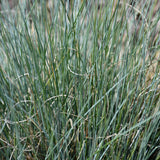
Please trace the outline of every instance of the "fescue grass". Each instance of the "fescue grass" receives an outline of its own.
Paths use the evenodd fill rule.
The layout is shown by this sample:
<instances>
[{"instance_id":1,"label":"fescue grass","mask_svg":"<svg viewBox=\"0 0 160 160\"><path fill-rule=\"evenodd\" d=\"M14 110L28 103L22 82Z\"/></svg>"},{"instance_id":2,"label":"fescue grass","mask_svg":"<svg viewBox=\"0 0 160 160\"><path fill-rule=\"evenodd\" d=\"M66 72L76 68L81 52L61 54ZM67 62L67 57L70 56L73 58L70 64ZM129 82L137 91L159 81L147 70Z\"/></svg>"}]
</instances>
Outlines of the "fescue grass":
<instances>
[{"instance_id":1,"label":"fescue grass","mask_svg":"<svg viewBox=\"0 0 160 160\"><path fill-rule=\"evenodd\" d=\"M35 1L28 12L24 3L14 8L14 13L9 10L0 14L0 116L0 155L1 159L21 159L55 159L82 160L87 159L94 160L147 160L152 159L158 160L160 157L160 69L159 61L160 51L160 44L159 31L157 30L160 17L159 10L153 19L153 14L157 0L147 1L140 5L140 1L136 3L134 7L130 5L128 1L106 1L102 6L97 4L101 2L75 0L69 5L69 1L57 0L52 1L55 6L49 5L47 8L47 2L42 0L39 2Z\"/></svg>"}]
</instances>

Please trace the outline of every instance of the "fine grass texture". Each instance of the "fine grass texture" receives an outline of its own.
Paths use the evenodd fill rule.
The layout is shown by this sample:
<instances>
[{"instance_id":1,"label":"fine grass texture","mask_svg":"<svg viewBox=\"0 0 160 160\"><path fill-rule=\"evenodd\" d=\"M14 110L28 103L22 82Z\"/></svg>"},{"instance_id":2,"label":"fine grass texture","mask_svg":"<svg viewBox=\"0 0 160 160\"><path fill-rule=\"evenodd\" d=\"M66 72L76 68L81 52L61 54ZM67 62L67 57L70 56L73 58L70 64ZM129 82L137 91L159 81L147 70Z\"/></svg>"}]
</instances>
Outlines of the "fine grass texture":
<instances>
[{"instance_id":1,"label":"fine grass texture","mask_svg":"<svg viewBox=\"0 0 160 160\"><path fill-rule=\"evenodd\" d=\"M36 0L31 3L24 3L27 1L20 1L18 5L11 9L8 4L2 4L0 16L0 133L0 156L2 160L21 160L25 159L32 160L82 160L86 159L91 160L160 160L160 36L160 5L158 0L146 0L133 2L125 0L95 1L76 0L72 1L67 0L39 1Z\"/></svg>"}]
</instances>

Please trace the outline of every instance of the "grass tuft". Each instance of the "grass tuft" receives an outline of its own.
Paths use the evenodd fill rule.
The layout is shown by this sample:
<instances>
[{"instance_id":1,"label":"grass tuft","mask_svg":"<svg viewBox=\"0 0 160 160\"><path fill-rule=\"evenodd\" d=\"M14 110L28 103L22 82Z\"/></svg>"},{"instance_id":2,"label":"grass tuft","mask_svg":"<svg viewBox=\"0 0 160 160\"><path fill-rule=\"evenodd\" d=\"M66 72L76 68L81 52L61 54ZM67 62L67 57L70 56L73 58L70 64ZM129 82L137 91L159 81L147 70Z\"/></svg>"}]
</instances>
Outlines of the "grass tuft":
<instances>
[{"instance_id":1,"label":"grass tuft","mask_svg":"<svg viewBox=\"0 0 160 160\"><path fill-rule=\"evenodd\" d=\"M92 159L98 160L111 159L147 160L152 159L158 160L160 156L160 62L160 41L159 36L160 30L159 26L160 20L159 8L160 4L158 0L141 1L137 1L133 4L125 0L106 1L101 0L92 2L88 0L67 1L59 0L47 1L41 0L37 0L30 4L20 2L12 9L8 6L8 10L1 10L0 17L0 133L0 151L1 159L71 159L75 160ZM5 4L1 4L0 8L3 9Z\"/></svg>"}]
</instances>

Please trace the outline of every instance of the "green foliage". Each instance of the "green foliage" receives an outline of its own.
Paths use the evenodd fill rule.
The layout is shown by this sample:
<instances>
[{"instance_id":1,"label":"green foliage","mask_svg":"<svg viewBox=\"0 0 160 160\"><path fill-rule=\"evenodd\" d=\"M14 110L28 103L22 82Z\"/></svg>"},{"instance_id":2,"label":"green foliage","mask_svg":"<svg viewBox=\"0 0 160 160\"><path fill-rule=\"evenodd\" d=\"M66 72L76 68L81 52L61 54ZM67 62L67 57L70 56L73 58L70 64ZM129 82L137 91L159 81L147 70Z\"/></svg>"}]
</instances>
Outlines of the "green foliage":
<instances>
[{"instance_id":1,"label":"green foliage","mask_svg":"<svg viewBox=\"0 0 160 160\"><path fill-rule=\"evenodd\" d=\"M106 159L113 160L118 159L140 160L159 159L160 155L160 87L159 46L160 40L157 36L158 32L157 27L160 16L153 17L154 8L158 1L146 1L144 5L137 2L134 7L125 2L117 1L100 2L84 1L79 0L70 2L61 0L53 0L53 4L48 5L46 1L35 1L27 12L25 4L18 5L14 10L13 15L11 9L7 12L1 12L0 17L0 119L0 154L3 159L84 159ZM141 10L136 8L141 5Z\"/></svg>"}]
</instances>

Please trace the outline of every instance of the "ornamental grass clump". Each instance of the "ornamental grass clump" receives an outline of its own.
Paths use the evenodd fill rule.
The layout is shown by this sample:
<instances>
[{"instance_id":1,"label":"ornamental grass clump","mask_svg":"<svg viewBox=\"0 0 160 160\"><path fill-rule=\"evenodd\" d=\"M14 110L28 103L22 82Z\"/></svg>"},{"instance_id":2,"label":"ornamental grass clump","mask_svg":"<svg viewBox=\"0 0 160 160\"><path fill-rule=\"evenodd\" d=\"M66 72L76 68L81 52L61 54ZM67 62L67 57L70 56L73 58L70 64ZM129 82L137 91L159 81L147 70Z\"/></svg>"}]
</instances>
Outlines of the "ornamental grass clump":
<instances>
[{"instance_id":1,"label":"ornamental grass clump","mask_svg":"<svg viewBox=\"0 0 160 160\"><path fill-rule=\"evenodd\" d=\"M8 11L1 10L0 17L0 133L0 153L1 159L52 159L67 159L83 160L85 159L106 160L124 159L138 160L160 159L160 60L160 41L159 37L160 27L159 28L160 18L159 9L160 5L158 0L151 0L142 2L137 0L134 4L126 0L104 1L98 1L82 0L72 1L54 0L52 1L36 0L31 3L25 3L25 1L21 1L13 8L8 7Z\"/></svg>"}]
</instances>

